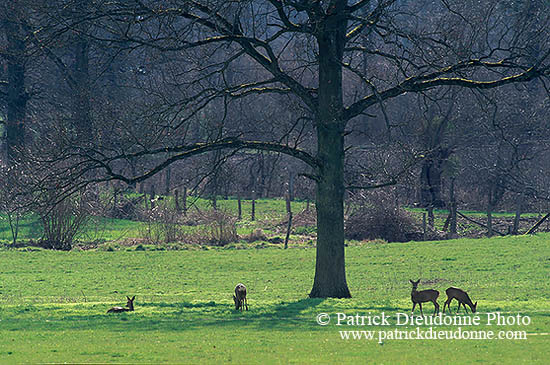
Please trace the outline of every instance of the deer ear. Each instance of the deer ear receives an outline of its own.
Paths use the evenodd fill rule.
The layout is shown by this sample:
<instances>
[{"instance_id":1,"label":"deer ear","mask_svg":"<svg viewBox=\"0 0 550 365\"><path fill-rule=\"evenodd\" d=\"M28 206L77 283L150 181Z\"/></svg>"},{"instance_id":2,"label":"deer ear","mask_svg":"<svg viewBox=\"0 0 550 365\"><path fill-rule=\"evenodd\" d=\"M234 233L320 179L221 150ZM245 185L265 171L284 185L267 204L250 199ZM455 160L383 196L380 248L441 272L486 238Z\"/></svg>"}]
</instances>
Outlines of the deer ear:
<instances>
[{"instance_id":1,"label":"deer ear","mask_svg":"<svg viewBox=\"0 0 550 365\"><path fill-rule=\"evenodd\" d=\"M128 300L131 300L129 296L126 296Z\"/></svg>"},{"instance_id":2,"label":"deer ear","mask_svg":"<svg viewBox=\"0 0 550 365\"><path fill-rule=\"evenodd\" d=\"M135 300L135 296L133 296L131 300L133 300L131 301Z\"/></svg>"},{"instance_id":3,"label":"deer ear","mask_svg":"<svg viewBox=\"0 0 550 365\"><path fill-rule=\"evenodd\" d=\"M414 284L414 281L410 279L409 280L411 284Z\"/></svg>"}]
</instances>

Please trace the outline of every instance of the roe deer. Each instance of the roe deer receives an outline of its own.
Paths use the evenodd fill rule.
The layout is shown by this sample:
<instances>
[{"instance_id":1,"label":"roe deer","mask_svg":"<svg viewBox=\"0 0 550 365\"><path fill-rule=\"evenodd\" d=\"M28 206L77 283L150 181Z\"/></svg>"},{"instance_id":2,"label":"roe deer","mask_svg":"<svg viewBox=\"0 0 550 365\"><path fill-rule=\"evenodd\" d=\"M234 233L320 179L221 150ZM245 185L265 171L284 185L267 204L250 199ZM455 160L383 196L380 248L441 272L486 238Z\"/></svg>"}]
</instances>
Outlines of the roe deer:
<instances>
[{"instance_id":1,"label":"roe deer","mask_svg":"<svg viewBox=\"0 0 550 365\"><path fill-rule=\"evenodd\" d=\"M447 300L445 301L444 306L443 313L445 313L445 307L448 307L450 313L451 313L450 306L452 299L456 299L459 303L457 311L458 314L461 305L463 306L467 314L466 303L470 307L473 313L476 313L477 301L474 305L466 292L458 288L451 287L446 290Z\"/></svg>"},{"instance_id":2,"label":"roe deer","mask_svg":"<svg viewBox=\"0 0 550 365\"><path fill-rule=\"evenodd\" d=\"M246 296L246 288L244 284L240 283L236 285L235 290L235 295L233 295L233 297L235 304L235 310L243 310L244 306L248 312L248 306Z\"/></svg>"},{"instance_id":3,"label":"roe deer","mask_svg":"<svg viewBox=\"0 0 550 365\"><path fill-rule=\"evenodd\" d=\"M135 296L134 296L131 298L127 296L127 302L126 307L113 307L108 310L107 313L116 313L130 311L134 311L133 301L135 300Z\"/></svg>"},{"instance_id":4,"label":"roe deer","mask_svg":"<svg viewBox=\"0 0 550 365\"><path fill-rule=\"evenodd\" d=\"M437 303L437 299L439 295L439 291L430 289L428 290L417 291L417 289L420 279L415 282L409 279L412 285L411 299L413 303L412 313L414 311L416 304L419 304L420 310L423 316L422 305L423 302L432 302L435 308L434 315L439 311L439 304Z\"/></svg>"}]
</instances>

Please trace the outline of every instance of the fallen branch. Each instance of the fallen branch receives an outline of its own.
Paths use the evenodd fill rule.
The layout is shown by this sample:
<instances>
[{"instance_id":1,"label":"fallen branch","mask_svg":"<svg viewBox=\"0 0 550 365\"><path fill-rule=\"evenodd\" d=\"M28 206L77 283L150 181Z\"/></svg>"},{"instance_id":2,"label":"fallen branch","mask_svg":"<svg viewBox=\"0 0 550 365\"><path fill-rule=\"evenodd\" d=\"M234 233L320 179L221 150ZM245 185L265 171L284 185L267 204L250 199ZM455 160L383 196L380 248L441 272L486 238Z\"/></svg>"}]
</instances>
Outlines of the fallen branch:
<instances>
[{"instance_id":1,"label":"fallen branch","mask_svg":"<svg viewBox=\"0 0 550 365\"><path fill-rule=\"evenodd\" d=\"M532 227L523 235L528 235L534 233L539 226L550 216L550 212L543 217Z\"/></svg>"},{"instance_id":2,"label":"fallen branch","mask_svg":"<svg viewBox=\"0 0 550 365\"><path fill-rule=\"evenodd\" d=\"M458 211L456 213L463 218L484 228L487 228L488 230L488 226L480 222L473 220L475 219L470 218L463 214ZM498 231L493 228L492 231L495 232L501 236L505 236L507 235L503 233L499 231Z\"/></svg>"}]
</instances>

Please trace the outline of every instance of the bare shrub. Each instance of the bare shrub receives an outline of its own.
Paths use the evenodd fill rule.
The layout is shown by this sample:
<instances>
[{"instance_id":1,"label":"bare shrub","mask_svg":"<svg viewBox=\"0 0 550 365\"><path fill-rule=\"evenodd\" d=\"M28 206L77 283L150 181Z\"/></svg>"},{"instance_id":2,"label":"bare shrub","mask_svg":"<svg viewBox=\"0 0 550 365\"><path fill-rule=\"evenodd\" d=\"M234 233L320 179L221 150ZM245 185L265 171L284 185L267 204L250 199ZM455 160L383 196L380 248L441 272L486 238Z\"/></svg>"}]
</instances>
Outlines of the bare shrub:
<instances>
[{"instance_id":1,"label":"bare shrub","mask_svg":"<svg viewBox=\"0 0 550 365\"><path fill-rule=\"evenodd\" d=\"M79 193L66 198L52 205L43 205L35 209L35 212L40 218L43 230L43 236L41 240L41 246L45 248L59 250L71 250L75 239L82 231L90 217L89 206L85 194Z\"/></svg>"},{"instance_id":2,"label":"bare shrub","mask_svg":"<svg viewBox=\"0 0 550 365\"><path fill-rule=\"evenodd\" d=\"M230 214L230 212L219 208L218 210L196 211L187 215L185 219L185 224L194 228L188 229L184 236L184 241L188 243L199 244L207 244L219 246L223 246L229 243L235 242L239 240L236 225L238 218Z\"/></svg>"},{"instance_id":3,"label":"bare shrub","mask_svg":"<svg viewBox=\"0 0 550 365\"><path fill-rule=\"evenodd\" d=\"M175 210L166 200L163 200L152 209L142 208L139 212L139 216L144 223L140 229L141 238L153 244L167 243L179 241L184 237L184 233L182 221L182 215Z\"/></svg>"},{"instance_id":4,"label":"bare shrub","mask_svg":"<svg viewBox=\"0 0 550 365\"><path fill-rule=\"evenodd\" d=\"M229 243L237 241L239 239L236 227L237 218L222 210L210 210L205 213L206 222L205 226L206 240L209 243L219 246L223 246Z\"/></svg>"},{"instance_id":5,"label":"bare shrub","mask_svg":"<svg viewBox=\"0 0 550 365\"><path fill-rule=\"evenodd\" d=\"M144 211L139 208L143 206L143 203L145 198L143 195L133 196L127 196L122 193L117 193L115 200L113 196L112 205L110 211L106 212L108 216L112 218L133 220L138 219L143 212Z\"/></svg>"},{"instance_id":6,"label":"bare shrub","mask_svg":"<svg viewBox=\"0 0 550 365\"><path fill-rule=\"evenodd\" d=\"M345 224L345 235L347 239L366 240L381 239L391 242L403 242L422 239L422 228L415 220L412 214L395 205L393 195L380 190L378 191L369 191L368 193L355 195L348 203L349 211Z\"/></svg>"},{"instance_id":7,"label":"bare shrub","mask_svg":"<svg viewBox=\"0 0 550 365\"><path fill-rule=\"evenodd\" d=\"M265 241L269 240L268 239L268 238L265 234L262 229L256 228L258 229L255 229L247 236L245 238L248 242Z\"/></svg>"}]
</instances>

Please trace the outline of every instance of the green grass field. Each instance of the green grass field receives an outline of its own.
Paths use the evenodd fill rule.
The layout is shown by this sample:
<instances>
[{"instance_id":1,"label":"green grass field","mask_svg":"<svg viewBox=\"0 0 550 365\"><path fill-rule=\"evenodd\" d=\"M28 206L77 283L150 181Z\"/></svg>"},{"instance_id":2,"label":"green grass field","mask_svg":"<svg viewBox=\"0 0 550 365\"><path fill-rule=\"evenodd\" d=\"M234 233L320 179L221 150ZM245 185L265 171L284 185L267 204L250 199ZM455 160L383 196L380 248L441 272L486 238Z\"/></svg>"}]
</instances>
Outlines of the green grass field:
<instances>
[{"instance_id":1,"label":"green grass field","mask_svg":"<svg viewBox=\"0 0 550 365\"><path fill-rule=\"evenodd\" d=\"M69 252L0 250L0 363L70 362L147 363L342 363L548 363L547 353L550 346L550 255L549 234L535 236L432 242L358 245L347 248L347 275L353 299L308 299L314 272L315 248L278 249L150 251L73 251ZM477 304L482 322L475 330L511 331L524 330L528 335L526 340L386 340L381 344L376 340L342 340L340 330L413 330L417 326L363 327L334 325L336 313L395 316L397 312L411 312L409 279L422 279L419 289L435 288L441 292L439 304L443 307L445 289L452 285L466 289ZM487 313L496 311L506 316L520 314L531 319L529 326L486 326ZM231 294L238 281L247 284L250 310L242 313L234 311ZM106 315L107 309L114 305L125 305L125 295L136 295L135 312ZM328 326L316 324L316 315L327 312L333 320ZM430 302L424 305L425 315L434 312ZM436 329L457 330L455 326L443 326Z\"/></svg>"}]
</instances>

